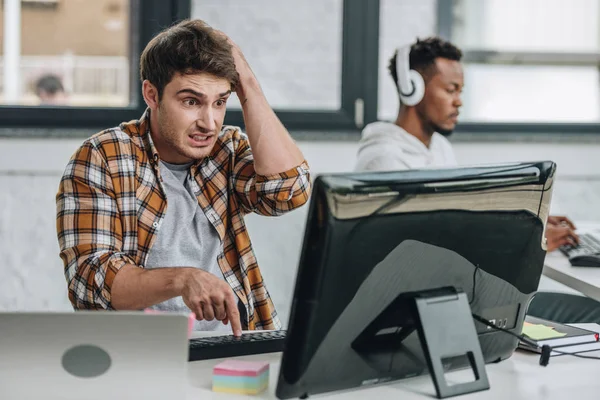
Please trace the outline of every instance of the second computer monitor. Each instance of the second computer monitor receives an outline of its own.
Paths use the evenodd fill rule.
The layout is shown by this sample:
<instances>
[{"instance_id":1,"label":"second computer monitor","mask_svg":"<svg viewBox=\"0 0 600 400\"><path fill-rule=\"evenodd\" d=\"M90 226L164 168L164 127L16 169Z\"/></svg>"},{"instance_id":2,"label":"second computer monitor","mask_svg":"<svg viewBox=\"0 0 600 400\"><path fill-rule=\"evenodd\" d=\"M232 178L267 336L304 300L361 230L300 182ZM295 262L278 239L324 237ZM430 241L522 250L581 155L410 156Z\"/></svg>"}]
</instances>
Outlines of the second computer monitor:
<instances>
[{"instance_id":1,"label":"second computer monitor","mask_svg":"<svg viewBox=\"0 0 600 400\"><path fill-rule=\"evenodd\" d=\"M453 287L467 294L471 311L504 328L520 333L528 304L538 287L545 255L544 232L553 185L555 164L551 162L532 162L435 170L327 175L315 179L277 391L278 398L289 398L360 386L427 373L427 366L416 331L402 339L402 346L376 354L361 352L361 340L383 312L403 293ZM497 361L510 357L517 345L517 339L476 322L476 327L485 362ZM462 367L461 363L448 360L446 368ZM397 313L395 318L402 319L406 314Z\"/></svg>"}]
</instances>

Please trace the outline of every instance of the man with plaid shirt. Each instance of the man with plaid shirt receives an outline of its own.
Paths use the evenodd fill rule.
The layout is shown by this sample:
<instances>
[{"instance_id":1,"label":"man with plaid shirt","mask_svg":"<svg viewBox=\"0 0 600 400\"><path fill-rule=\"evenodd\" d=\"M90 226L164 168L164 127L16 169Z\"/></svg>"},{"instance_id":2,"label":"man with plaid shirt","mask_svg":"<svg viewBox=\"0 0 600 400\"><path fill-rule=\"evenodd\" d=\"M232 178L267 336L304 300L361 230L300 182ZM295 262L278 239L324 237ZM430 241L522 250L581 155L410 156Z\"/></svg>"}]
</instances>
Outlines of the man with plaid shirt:
<instances>
[{"instance_id":1,"label":"man with plaid shirt","mask_svg":"<svg viewBox=\"0 0 600 400\"><path fill-rule=\"evenodd\" d=\"M240 49L227 37L199 20L185 21L158 34L146 47L140 61L143 96L148 108L141 118L101 132L86 140L70 159L62 178L57 196L57 232L70 299L75 309L141 310L147 308L165 311L193 311L197 330L231 330L239 336L242 329L279 329L281 324L261 275L244 221L244 215L251 212L269 216L281 215L306 203L310 192L309 168L302 154L269 105ZM242 104L247 136L236 127L223 126L226 102L233 90Z\"/></svg>"}]
</instances>

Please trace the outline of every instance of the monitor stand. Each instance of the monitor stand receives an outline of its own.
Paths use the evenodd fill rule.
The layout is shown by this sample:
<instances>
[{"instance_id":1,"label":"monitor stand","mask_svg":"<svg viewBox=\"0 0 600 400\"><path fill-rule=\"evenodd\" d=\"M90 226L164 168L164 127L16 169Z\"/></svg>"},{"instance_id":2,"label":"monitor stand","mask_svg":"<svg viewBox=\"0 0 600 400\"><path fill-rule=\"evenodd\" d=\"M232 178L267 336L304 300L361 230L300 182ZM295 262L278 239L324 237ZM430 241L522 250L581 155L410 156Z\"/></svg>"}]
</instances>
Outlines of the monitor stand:
<instances>
[{"instance_id":1,"label":"monitor stand","mask_svg":"<svg viewBox=\"0 0 600 400\"><path fill-rule=\"evenodd\" d=\"M485 368L485 364L466 294L451 287L400 294L372 323L370 323L353 342L352 346L355 351L365 354L384 351L395 352L402 346L402 341L416 330L438 398L444 398L489 389L490 387ZM449 385L444 375L444 359L466 358L474 374L474 381Z\"/></svg>"}]
</instances>

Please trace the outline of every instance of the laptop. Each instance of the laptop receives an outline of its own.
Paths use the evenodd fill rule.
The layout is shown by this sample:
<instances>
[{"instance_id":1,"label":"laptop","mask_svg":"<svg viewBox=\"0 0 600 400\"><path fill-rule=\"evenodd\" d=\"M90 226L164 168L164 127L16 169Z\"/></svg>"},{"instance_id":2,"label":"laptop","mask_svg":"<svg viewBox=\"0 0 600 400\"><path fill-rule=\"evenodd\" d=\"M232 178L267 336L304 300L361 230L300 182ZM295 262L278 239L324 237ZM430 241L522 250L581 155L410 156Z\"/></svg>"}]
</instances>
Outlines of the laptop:
<instances>
[{"instance_id":1,"label":"laptop","mask_svg":"<svg viewBox=\"0 0 600 400\"><path fill-rule=\"evenodd\" d=\"M187 383L188 333L188 319L186 315L174 314L148 314L133 312L78 311L74 312L0 312L0 400L18 400L41 399L49 400L166 399L184 399Z\"/></svg>"}]
</instances>

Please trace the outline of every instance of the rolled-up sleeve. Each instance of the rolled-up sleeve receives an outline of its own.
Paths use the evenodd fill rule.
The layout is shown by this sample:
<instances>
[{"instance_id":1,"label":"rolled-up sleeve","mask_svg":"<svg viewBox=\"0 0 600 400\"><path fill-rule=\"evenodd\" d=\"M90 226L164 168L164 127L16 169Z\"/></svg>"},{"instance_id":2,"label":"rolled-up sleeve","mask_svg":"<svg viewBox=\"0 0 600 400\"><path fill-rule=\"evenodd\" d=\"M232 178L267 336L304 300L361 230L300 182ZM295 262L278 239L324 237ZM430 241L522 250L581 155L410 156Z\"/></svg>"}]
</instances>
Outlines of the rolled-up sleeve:
<instances>
[{"instance_id":1,"label":"rolled-up sleeve","mask_svg":"<svg viewBox=\"0 0 600 400\"><path fill-rule=\"evenodd\" d=\"M295 167L283 172L266 176L256 174L254 167L254 159L248 141L242 136L237 148L233 177L233 186L245 212L253 212L267 216L278 216L304 205L309 199L311 187L309 166L306 161Z\"/></svg>"},{"instance_id":2,"label":"rolled-up sleeve","mask_svg":"<svg viewBox=\"0 0 600 400\"><path fill-rule=\"evenodd\" d=\"M64 264L64 272L68 287L69 299L75 309L111 309L111 287L115 276L122 266L133 261L128 255L121 252L122 244L122 227L112 182L106 162L95 148L88 142L75 153L69 162L62 177L56 198L57 214L57 233L60 250L60 256Z\"/></svg>"}]
</instances>

